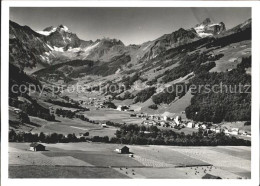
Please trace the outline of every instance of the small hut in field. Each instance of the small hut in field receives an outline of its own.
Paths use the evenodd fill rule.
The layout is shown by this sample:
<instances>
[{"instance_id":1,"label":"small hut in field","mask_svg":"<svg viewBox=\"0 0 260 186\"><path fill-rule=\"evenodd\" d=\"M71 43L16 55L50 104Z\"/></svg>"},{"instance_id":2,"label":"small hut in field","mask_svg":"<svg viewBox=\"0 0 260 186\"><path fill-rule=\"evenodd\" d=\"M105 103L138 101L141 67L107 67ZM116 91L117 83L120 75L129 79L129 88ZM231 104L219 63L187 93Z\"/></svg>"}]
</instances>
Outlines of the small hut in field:
<instances>
[{"instance_id":1,"label":"small hut in field","mask_svg":"<svg viewBox=\"0 0 260 186\"><path fill-rule=\"evenodd\" d=\"M124 147L116 149L115 151L122 154L129 154L129 148L126 146L124 146Z\"/></svg>"},{"instance_id":2,"label":"small hut in field","mask_svg":"<svg viewBox=\"0 0 260 186\"><path fill-rule=\"evenodd\" d=\"M41 144L37 143L31 143L30 146L29 150L34 151L45 151L45 146Z\"/></svg>"}]
</instances>

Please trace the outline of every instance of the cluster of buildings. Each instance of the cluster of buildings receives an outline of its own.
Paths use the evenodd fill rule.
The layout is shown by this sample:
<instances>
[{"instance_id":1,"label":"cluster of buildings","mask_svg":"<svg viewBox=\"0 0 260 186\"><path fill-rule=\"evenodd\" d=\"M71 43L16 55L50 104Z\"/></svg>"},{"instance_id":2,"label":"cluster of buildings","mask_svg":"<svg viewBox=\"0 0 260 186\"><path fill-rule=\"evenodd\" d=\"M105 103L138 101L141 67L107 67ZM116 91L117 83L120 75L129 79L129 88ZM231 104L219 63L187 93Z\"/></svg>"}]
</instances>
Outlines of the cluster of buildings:
<instances>
[{"instance_id":1,"label":"cluster of buildings","mask_svg":"<svg viewBox=\"0 0 260 186\"><path fill-rule=\"evenodd\" d=\"M135 110L131 110L130 107L131 106L123 105L118 105L116 110L121 111L128 111L132 112Z\"/></svg>"},{"instance_id":2,"label":"cluster of buildings","mask_svg":"<svg viewBox=\"0 0 260 186\"><path fill-rule=\"evenodd\" d=\"M227 135L237 135L251 137L251 132L250 132L243 130L242 130L238 128L233 128L229 129L227 128L223 128L223 132Z\"/></svg>"},{"instance_id":3,"label":"cluster of buildings","mask_svg":"<svg viewBox=\"0 0 260 186\"><path fill-rule=\"evenodd\" d=\"M182 120L181 116L170 117L163 115L165 116L155 115L150 115L142 113L137 113L139 114L130 114L131 117L143 118L141 119L145 120L141 123L144 125L151 126L157 126L173 128L179 129L184 128L188 128L197 130L201 129L208 132L210 131L216 133L220 133L222 132L227 135L237 135L251 137L251 133L247 131L239 129L240 128L232 128L222 127L222 126L218 124L214 124L211 122L196 122L188 120Z\"/></svg>"},{"instance_id":4,"label":"cluster of buildings","mask_svg":"<svg viewBox=\"0 0 260 186\"><path fill-rule=\"evenodd\" d=\"M184 123L181 118L180 116L172 117L166 116L154 115L150 115L142 113L137 113L139 114L130 114L131 117L143 118L141 119L145 120L141 123L145 125L155 126L170 127L172 128L176 126L182 127L182 126Z\"/></svg>"},{"instance_id":5,"label":"cluster of buildings","mask_svg":"<svg viewBox=\"0 0 260 186\"><path fill-rule=\"evenodd\" d=\"M84 100L79 100L79 103L82 105L94 106L97 110L102 108L106 108L105 104L104 106L104 102L105 102L109 101L109 98L106 97L102 99L100 98L88 98L87 102L86 100L82 101ZM87 106L86 108L88 108Z\"/></svg>"},{"instance_id":6,"label":"cluster of buildings","mask_svg":"<svg viewBox=\"0 0 260 186\"><path fill-rule=\"evenodd\" d=\"M105 101L103 101L99 98L100 99L96 98L89 98L89 100L87 101L79 100L79 103L83 105L87 105L96 107L97 108L104 108L103 102Z\"/></svg>"}]
</instances>

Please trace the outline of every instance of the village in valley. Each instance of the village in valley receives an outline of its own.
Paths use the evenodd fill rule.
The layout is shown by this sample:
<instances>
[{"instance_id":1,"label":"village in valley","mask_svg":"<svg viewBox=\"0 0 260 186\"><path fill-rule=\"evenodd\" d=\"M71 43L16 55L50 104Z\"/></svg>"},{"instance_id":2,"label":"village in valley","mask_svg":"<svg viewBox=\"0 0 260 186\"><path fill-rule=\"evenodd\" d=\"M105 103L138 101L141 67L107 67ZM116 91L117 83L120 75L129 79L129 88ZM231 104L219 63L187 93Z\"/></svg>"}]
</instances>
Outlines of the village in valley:
<instances>
[{"instance_id":1,"label":"village in valley","mask_svg":"<svg viewBox=\"0 0 260 186\"><path fill-rule=\"evenodd\" d=\"M55 129L52 124L45 124L45 122L41 121L40 128L36 127L25 129L33 135L41 136L40 131L64 131L60 138L57 136L58 143L54 144L47 142L47 133L43 139L36 142L20 144L21 143L10 143L10 165L20 165L23 167L30 166L35 173L43 166L63 166L65 169L56 168L54 176L57 175L56 171L69 171L65 167L73 165L76 170L83 172L94 167L99 167L97 175L87 175L91 177L143 178L201 178L205 179L244 178L249 178L248 169L250 168L248 159L241 160L248 156L250 147L203 147L203 150L198 147L174 147L155 145L148 145L144 146L132 143L128 144L110 144L112 143L104 140L108 134L111 140L120 128L125 125L131 127L133 122L140 127L144 126L143 135L154 135L154 131L149 129L155 127L163 131L171 130L177 133L186 135L200 132L204 135L213 135L222 133L228 136L250 140L250 131L244 132L237 128L231 128L225 127L224 123L216 124L209 122L196 122L186 119L184 111L177 114L165 113L168 115L142 113L134 110L129 105L121 105L115 106L108 97L102 101L98 98L92 98L88 101L68 99L68 103L73 104L77 103L81 109L72 111L78 114L83 115L88 117L87 126L80 121L61 114L57 110L63 110L64 108L54 104L48 104L49 109L51 114L55 115L56 120L64 121L62 123L54 121ZM215 162L214 156L210 156L213 152L224 158L228 158L231 164L240 161L244 161L246 168L241 169L241 173L235 173L236 166L231 172L220 162ZM15 167L11 166L10 177L27 177L28 175L17 173ZM9 106L9 112L17 115L21 114L23 110ZM64 143L68 139L72 139L71 134L72 130L74 137L74 143ZM44 177L52 176L46 173L47 167L40 175ZM40 121L39 119L33 117L29 117L31 122ZM231 153L235 154L241 152L238 158L229 153ZM48 138L54 138L54 134L50 134ZM84 176L78 172L76 177ZM18 140L19 133L15 136ZM26 136L20 136L26 140ZM33 172L30 176L36 176ZM82 153L75 153L80 150ZM82 170L83 165L86 170ZM97 162L104 162L101 164Z\"/></svg>"},{"instance_id":2,"label":"village in valley","mask_svg":"<svg viewBox=\"0 0 260 186\"><path fill-rule=\"evenodd\" d=\"M85 101L81 100L77 101L84 107L88 110L90 110L89 105L95 110L110 109L122 112L129 114L130 118L135 118L137 119L136 123L146 126L154 126L171 129L175 129L181 131L185 128L192 129L189 131L197 132L200 130L209 133L213 132L216 133L223 133L228 136L244 137L245 139L250 140L251 136L251 131L249 127L243 128L244 127L239 128L235 126L250 126L250 122L232 122L223 122L218 124L211 122L204 122L194 121L187 119L185 115L185 111L181 111L180 113L172 113L166 112L162 114L152 114L140 112L136 112L135 110L131 108L131 105L116 105L112 108L107 104L111 98L109 96L102 99L98 98L89 98L89 101ZM103 127L107 127L106 121L99 124ZM125 124L122 120L120 124Z\"/></svg>"},{"instance_id":3,"label":"village in valley","mask_svg":"<svg viewBox=\"0 0 260 186\"><path fill-rule=\"evenodd\" d=\"M8 172L9 178L86 178L159 179L251 179L251 92L235 92L241 83L251 90L251 10L229 9L223 12L228 20L204 18L194 21L194 16L186 18L191 20L189 24L174 18L168 19L179 24L167 23L158 30L169 24L170 29L161 33L160 37L143 41L139 44L125 43L119 39L106 37L86 40L80 39L75 32L80 32L77 26L69 28L63 24L51 25L47 19L36 29L33 24L18 23L25 14L38 14L42 11L26 11L17 7L9 9L13 20L9 20L9 125ZM142 14L134 8L129 8L131 17L122 16L123 10L119 7L110 9L126 20L113 32L120 31L117 36L135 34L135 38L143 38L129 28L126 33L120 30L126 27L125 23L138 21ZM94 33L107 28L100 23L105 18L103 14L89 18L100 11L90 11L85 6L84 11L78 11L75 6L75 14L84 13L75 22L87 20L101 26ZM144 8L144 12L152 11L151 15L160 10L168 16L177 13L173 8L161 8L156 11ZM69 15L63 8L59 8L64 20ZM234 90L221 91L223 86L230 87ZM239 20L236 16L242 11L246 12ZM155 30L143 29L147 35ZM57 9L44 8L47 13ZM50 16L45 12L41 19ZM87 27L84 33L92 31ZM132 21L132 16L139 16ZM236 11L229 16L230 11ZM110 19L110 12L106 18ZM42 26L46 28L39 31ZM175 25L180 25L176 30ZM203 12L203 8L197 10ZM146 19L154 19L150 16ZM21 13L18 17L17 12Z\"/></svg>"}]
</instances>

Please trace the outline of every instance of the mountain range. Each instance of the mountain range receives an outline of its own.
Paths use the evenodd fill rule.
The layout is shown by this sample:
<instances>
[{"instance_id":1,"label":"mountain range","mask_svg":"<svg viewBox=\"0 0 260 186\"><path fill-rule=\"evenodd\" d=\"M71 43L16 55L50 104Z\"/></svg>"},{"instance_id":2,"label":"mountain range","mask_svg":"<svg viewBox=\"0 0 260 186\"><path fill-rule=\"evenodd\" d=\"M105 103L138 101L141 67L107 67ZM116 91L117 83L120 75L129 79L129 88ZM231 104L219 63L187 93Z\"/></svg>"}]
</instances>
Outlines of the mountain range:
<instances>
[{"instance_id":1,"label":"mountain range","mask_svg":"<svg viewBox=\"0 0 260 186\"><path fill-rule=\"evenodd\" d=\"M205 37L214 37L217 35L223 34L226 30L224 22L218 23L212 23L208 17L203 23L197 25L193 28L186 30L181 28L169 34L166 34L152 41L149 41L140 45L133 45L125 46L123 42L117 39L113 39L105 38L94 41L86 41L79 39L77 35L73 33L65 25L60 25L56 27L50 26L40 31L34 31L27 26L21 26L14 22L10 21L10 61L23 68L26 67L35 68L39 69L50 65L78 59L85 60L87 59L97 61L110 61L113 57L128 54L131 56L131 61L135 62L141 59L144 60L149 60L155 57L160 53L175 47L195 41ZM247 24L251 24L250 20Z\"/></svg>"},{"instance_id":2,"label":"mountain range","mask_svg":"<svg viewBox=\"0 0 260 186\"><path fill-rule=\"evenodd\" d=\"M121 40L108 38L86 41L81 39L65 25L50 26L40 31L35 31L27 26L22 26L10 20L10 29L9 56L11 68L18 68L27 74L31 78L35 78L43 84L54 84L62 82L68 84L80 83L86 86L93 87L100 85L102 89L115 85L123 84L127 89L116 93L106 92L100 94L111 95L116 103L130 105L134 110L153 113L178 112L187 111L188 118L208 121L225 119L229 121L236 120L248 120L250 115L250 95L228 95L224 97L220 94L204 98L205 94L192 93L188 90L174 96L167 94L164 88L173 87L177 84L187 85L203 83L215 84L222 80L228 83L235 84L239 81L251 83L250 71L251 67L251 18L228 30L223 22L214 23L207 17L203 22L189 29L180 28L169 34L165 34L154 40L138 45L125 45ZM209 101L208 106L201 105L202 98ZM15 82L19 81L10 74L10 78ZM236 102L243 99L243 104ZM220 111L226 113L219 116ZM193 113L202 113L197 115Z\"/></svg>"}]
</instances>

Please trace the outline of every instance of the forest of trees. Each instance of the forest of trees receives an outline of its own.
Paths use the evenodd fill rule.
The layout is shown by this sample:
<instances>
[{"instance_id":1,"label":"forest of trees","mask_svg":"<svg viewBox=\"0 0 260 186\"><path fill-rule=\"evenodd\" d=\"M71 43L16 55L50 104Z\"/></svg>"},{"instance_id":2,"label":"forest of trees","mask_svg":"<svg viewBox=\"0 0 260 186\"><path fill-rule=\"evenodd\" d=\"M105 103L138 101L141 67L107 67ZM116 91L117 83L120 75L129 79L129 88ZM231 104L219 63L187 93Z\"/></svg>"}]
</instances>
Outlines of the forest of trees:
<instances>
[{"instance_id":1,"label":"forest of trees","mask_svg":"<svg viewBox=\"0 0 260 186\"><path fill-rule=\"evenodd\" d=\"M49 134L45 134L42 132L38 134L39 133L35 133L33 134L30 132L20 132L16 133L14 130L10 130L9 133L9 142L34 142L53 143L60 143L79 142L84 142L86 141L86 137L84 137L89 135L81 136L83 137L78 137L73 133L74 134L69 134L66 136L62 134L54 133Z\"/></svg>"},{"instance_id":2,"label":"forest of trees","mask_svg":"<svg viewBox=\"0 0 260 186\"><path fill-rule=\"evenodd\" d=\"M45 101L59 106L71 108L81 109L85 109L82 107L81 107L79 103L71 103L63 101L48 99L46 100Z\"/></svg>"},{"instance_id":3,"label":"forest of trees","mask_svg":"<svg viewBox=\"0 0 260 186\"><path fill-rule=\"evenodd\" d=\"M176 67L171 70L165 72L165 75L162 79L164 83L166 83L177 79L181 77L185 77L187 75L192 72L200 72L201 70L206 71L204 70L208 71L215 66L215 62L214 61L219 59L219 58L223 57L223 54L216 55L213 57L209 54L205 53L199 54L201 53L195 53L183 57L180 62L179 66Z\"/></svg>"},{"instance_id":4,"label":"forest of trees","mask_svg":"<svg viewBox=\"0 0 260 186\"><path fill-rule=\"evenodd\" d=\"M147 107L154 110L156 110L158 109L158 106L155 104L153 104L149 106Z\"/></svg>"},{"instance_id":5,"label":"forest of trees","mask_svg":"<svg viewBox=\"0 0 260 186\"><path fill-rule=\"evenodd\" d=\"M125 95L115 97L115 99L120 100L133 99L135 96L130 93L129 91L125 91L124 94Z\"/></svg>"},{"instance_id":6,"label":"forest of trees","mask_svg":"<svg viewBox=\"0 0 260 186\"><path fill-rule=\"evenodd\" d=\"M156 91L156 88L154 87L149 87L147 88L142 90L136 94L136 98L134 99L134 103L140 102L144 102L150 98Z\"/></svg>"},{"instance_id":7,"label":"forest of trees","mask_svg":"<svg viewBox=\"0 0 260 186\"><path fill-rule=\"evenodd\" d=\"M103 103L104 106L108 108L116 109L117 107L113 102L107 101Z\"/></svg>"},{"instance_id":8,"label":"forest of trees","mask_svg":"<svg viewBox=\"0 0 260 186\"><path fill-rule=\"evenodd\" d=\"M119 130L116 131L116 137L111 138L110 141L112 143L135 144L144 145L165 145L188 146L215 146L219 145L250 146L252 142L245 140L227 136L223 133L219 133L217 134L210 131L208 132L205 130L199 130L199 132L185 135L184 133L177 133L171 130L161 130L154 126L145 127L147 126L141 126L130 124L132 125L122 125Z\"/></svg>"},{"instance_id":9,"label":"forest of trees","mask_svg":"<svg viewBox=\"0 0 260 186\"><path fill-rule=\"evenodd\" d=\"M157 94L152 97L152 99L155 104L159 104L163 103L165 104L169 104L173 101L174 101L176 97L178 97L180 98L185 95L188 90L189 86L189 84L181 83L177 83L179 84L175 84L165 89L164 91Z\"/></svg>"},{"instance_id":10,"label":"forest of trees","mask_svg":"<svg viewBox=\"0 0 260 186\"><path fill-rule=\"evenodd\" d=\"M56 115L60 117L60 116L70 118L68 119L76 118L80 119L80 120L96 124L98 124L98 122L93 120L90 120L89 118L82 114L78 114L78 112L82 111L80 110L75 111L60 109L62 108L58 108L58 110L57 108L55 112L56 114Z\"/></svg>"},{"instance_id":11,"label":"forest of trees","mask_svg":"<svg viewBox=\"0 0 260 186\"><path fill-rule=\"evenodd\" d=\"M76 113L76 111L66 110L58 108L55 110L55 114L60 117L60 116L70 118L71 119L75 117Z\"/></svg>"},{"instance_id":12,"label":"forest of trees","mask_svg":"<svg viewBox=\"0 0 260 186\"><path fill-rule=\"evenodd\" d=\"M210 73L208 72L202 73L196 76L191 80L191 84L195 85L197 87L205 85L202 89L196 89L192 91L193 97L191 100L191 105L187 107L185 111L187 118L192 119L196 121L211 121L215 123L218 123L224 120L227 121L251 121L251 75L246 73L246 68L251 67L251 57L243 58L241 63L237 65L237 68L230 71L217 73L218 72ZM219 87L215 87L214 91L207 91L206 84L210 88L216 85L220 85ZM239 85L242 85L242 91L240 91Z\"/></svg>"},{"instance_id":13,"label":"forest of trees","mask_svg":"<svg viewBox=\"0 0 260 186\"><path fill-rule=\"evenodd\" d=\"M36 100L30 99L31 103L23 102L20 101L16 99L12 98L10 98L9 101L9 105L20 109L25 113L31 116L33 116L41 118L49 121L53 121L55 120L55 116L51 114L50 115L50 110L41 106L42 105L38 104Z\"/></svg>"},{"instance_id":14,"label":"forest of trees","mask_svg":"<svg viewBox=\"0 0 260 186\"><path fill-rule=\"evenodd\" d=\"M131 84L132 86L136 80L137 81L139 79L140 75L137 73L135 73L131 76L126 76L125 78L125 75L122 79L122 82L125 86L126 89L130 89L131 88Z\"/></svg>"}]
</instances>

